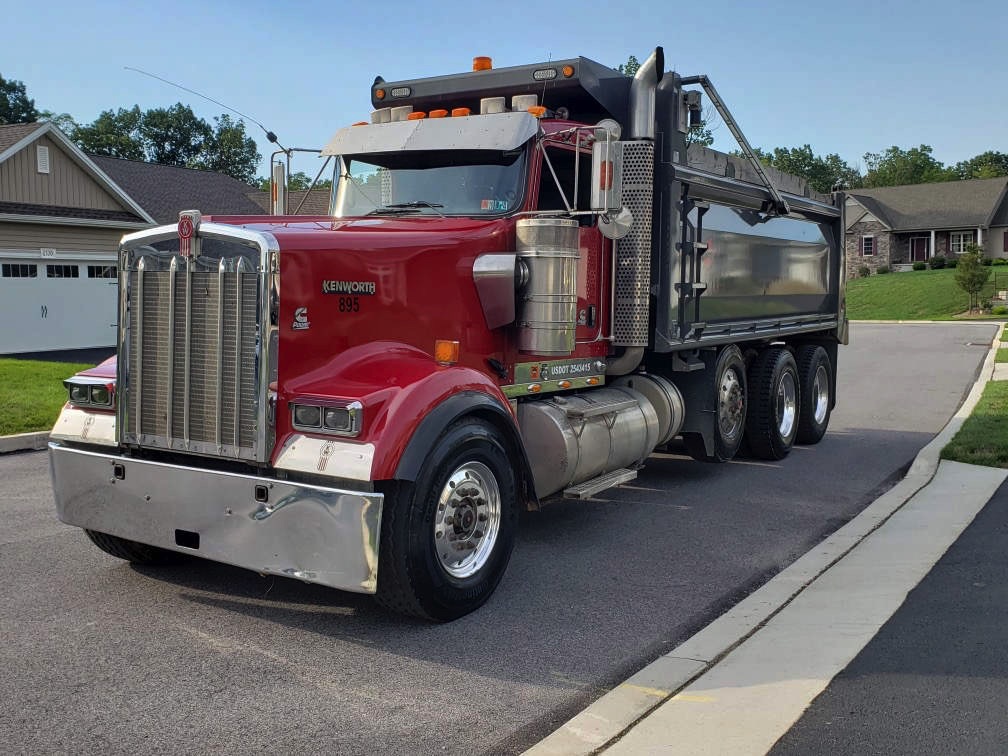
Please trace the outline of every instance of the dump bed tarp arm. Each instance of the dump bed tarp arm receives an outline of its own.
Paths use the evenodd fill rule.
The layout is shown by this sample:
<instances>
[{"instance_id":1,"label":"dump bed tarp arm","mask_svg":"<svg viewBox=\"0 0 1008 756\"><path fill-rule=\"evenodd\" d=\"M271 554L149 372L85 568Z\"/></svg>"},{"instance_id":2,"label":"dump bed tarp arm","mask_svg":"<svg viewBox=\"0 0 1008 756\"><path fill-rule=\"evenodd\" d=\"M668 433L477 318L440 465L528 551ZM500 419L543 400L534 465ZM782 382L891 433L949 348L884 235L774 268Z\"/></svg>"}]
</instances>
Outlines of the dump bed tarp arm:
<instances>
[{"instance_id":1,"label":"dump bed tarp arm","mask_svg":"<svg viewBox=\"0 0 1008 756\"><path fill-rule=\"evenodd\" d=\"M773 201L773 211L780 215L787 215L790 211L788 202L773 184L726 105L720 97L709 78L705 74L681 78L681 86L700 84L704 89L734 137L756 173L760 177L770 194Z\"/></svg>"}]
</instances>

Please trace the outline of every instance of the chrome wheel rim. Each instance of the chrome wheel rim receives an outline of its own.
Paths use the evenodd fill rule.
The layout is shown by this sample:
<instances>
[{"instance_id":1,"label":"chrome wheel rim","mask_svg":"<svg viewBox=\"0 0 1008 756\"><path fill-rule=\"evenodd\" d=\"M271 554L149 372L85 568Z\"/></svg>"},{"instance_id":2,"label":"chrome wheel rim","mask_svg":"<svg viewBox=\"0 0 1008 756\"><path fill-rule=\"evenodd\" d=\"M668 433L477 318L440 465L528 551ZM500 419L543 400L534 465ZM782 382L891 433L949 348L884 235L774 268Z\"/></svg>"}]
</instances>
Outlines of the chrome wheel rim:
<instances>
[{"instance_id":1,"label":"chrome wheel rim","mask_svg":"<svg viewBox=\"0 0 1008 756\"><path fill-rule=\"evenodd\" d=\"M828 409L829 399L829 384L828 375L825 366L819 365L815 373L812 390L815 403L814 412L814 417L816 424L822 424L826 417Z\"/></svg>"},{"instance_id":2,"label":"chrome wheel rim","mask_svg":"<svg viewBox=\"0 0 1008 756\"><path fill-rule=\"evenodd\" d=\"M782 375L777 389L777 418L779 434L783 439L788 439L794 430L797 413L797 396L795 375L789 370Z\"/></svg>"},{"instance_id":3,"label":"chrome wheel rim","mask_svg":"<svg viewBox=\"0 0 1008 756\"><path fill-rule=\"evenodd\" d=\"M727 369L722 376L719 388L718 419L722 438L728 441L734 440L741 432L744 419L744 389L738 374L735 369Z\"/></svg>"},{"instance_id":4,"label":"chrome wheel rim","mask_svg":"<svg viewBox=\"0 0 1008 756\"><path fill-rule=\"evenodd\" d=\"M434 546L441 567L452 577L462 579L470 577L484 567L493 551L500 530L501 514L501 501L498 483L491 470L480 462L471 461L464 464L451 475L440 493L433 528Z\"/></svg>"}]
</instances>

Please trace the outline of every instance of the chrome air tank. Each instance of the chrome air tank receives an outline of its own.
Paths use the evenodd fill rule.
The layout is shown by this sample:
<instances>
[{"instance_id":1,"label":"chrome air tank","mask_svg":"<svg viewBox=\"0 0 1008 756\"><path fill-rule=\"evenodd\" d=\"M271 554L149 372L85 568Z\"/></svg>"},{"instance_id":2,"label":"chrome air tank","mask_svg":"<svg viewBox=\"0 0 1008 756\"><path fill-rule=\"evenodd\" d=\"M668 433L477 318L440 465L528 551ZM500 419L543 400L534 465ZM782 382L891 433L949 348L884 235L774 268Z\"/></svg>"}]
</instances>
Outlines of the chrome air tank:
<instances>
[{"instance_id":1,"label":"chrome air tank","mask_svg":"<svg viewBox=\"0 0 1008 756\"><path fill-rule=\"evenodd\" d=\"M659 418L650 401L640 392L624 387L606 387L580 393L524 402L518 407L518 419L525 447L531 464L537 496L542 497L621 468L637 468L655 448L659 435Z\"/></svg>"},{"instance_id":2,"label":"chrome air tank","mask_svg":"<svg viewBox=\"0 0 1008 756\"><path fill-rule=\"evenodd\" d=\"M579 229L577 220L562 218L523 218L516 223L517 254L528 272L528 279L520 294L519 335L519 350L536 354L571 354L574 348L577 302L577 265L579 254Z\"/></svg>"}]
</instances>

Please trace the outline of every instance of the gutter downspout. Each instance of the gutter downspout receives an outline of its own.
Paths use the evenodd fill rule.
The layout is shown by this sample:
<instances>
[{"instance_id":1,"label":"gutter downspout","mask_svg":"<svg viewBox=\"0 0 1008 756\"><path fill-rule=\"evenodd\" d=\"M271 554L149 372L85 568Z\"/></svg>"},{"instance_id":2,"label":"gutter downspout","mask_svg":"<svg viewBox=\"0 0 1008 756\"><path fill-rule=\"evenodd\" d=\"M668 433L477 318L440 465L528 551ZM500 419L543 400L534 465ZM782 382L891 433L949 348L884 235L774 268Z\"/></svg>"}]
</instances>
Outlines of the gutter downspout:
<instances>
[{"instance_id":1,"label":"gutter downspout","mask_svg":"<svg viewBox=\"0 0 1008 756\"><path fill-rule=\"evenodd\" d=\"M659 46L639 68L634 77L629 94L629 136L634 139L654 140L656 129L655 107L656 91L664 72L664 59L663 48ZM645 347L627 347L620 356L606 360L606 374L613 376L625 375L635 370L643 359Z\"/></svg>"}]
</instances>

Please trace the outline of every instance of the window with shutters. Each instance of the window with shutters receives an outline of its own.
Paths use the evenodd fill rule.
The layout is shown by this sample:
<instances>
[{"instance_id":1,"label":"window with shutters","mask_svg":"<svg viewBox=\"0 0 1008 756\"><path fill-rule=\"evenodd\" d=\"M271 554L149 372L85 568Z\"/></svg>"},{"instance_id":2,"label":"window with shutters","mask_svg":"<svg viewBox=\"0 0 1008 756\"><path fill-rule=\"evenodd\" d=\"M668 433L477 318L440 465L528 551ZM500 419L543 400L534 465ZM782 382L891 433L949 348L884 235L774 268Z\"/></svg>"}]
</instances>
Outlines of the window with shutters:
<instances>
[{"instance_id":1,"label":"window with shutters","mask_svg":"<svg viewBox=\"0 0 1008 756\"><path fill-rule=\"evenodd\" d=\"M961 254L966 252L966 247L974 242L974 231L964 231L962 232L950 232L949 243L949 250L954 253Z\"/></svg>"}]
</instances>

